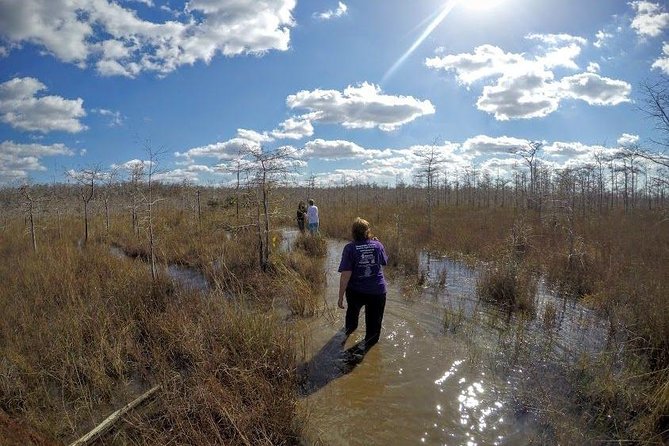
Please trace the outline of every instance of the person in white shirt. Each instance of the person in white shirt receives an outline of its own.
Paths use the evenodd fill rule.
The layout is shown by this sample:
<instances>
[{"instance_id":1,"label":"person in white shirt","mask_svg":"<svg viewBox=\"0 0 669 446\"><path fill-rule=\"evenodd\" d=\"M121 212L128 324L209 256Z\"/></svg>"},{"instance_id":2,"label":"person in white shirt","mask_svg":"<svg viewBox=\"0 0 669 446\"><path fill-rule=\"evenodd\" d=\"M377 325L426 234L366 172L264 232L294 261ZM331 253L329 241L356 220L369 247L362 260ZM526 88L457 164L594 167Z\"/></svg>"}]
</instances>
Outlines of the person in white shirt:
<instances>
[{"instance_id":1,"label":"person in white shirt","mask_svg":"<svg viewBox=\"0 0 669 446\"><path fill-rule=\"evenodd\" d=\"M313 198L308 200L309 205L307 209L307 216L308 228L311 234L315 234L318 232L319 224L319 219L318 208L315 206Z\"/></svg>"}]
</instances>

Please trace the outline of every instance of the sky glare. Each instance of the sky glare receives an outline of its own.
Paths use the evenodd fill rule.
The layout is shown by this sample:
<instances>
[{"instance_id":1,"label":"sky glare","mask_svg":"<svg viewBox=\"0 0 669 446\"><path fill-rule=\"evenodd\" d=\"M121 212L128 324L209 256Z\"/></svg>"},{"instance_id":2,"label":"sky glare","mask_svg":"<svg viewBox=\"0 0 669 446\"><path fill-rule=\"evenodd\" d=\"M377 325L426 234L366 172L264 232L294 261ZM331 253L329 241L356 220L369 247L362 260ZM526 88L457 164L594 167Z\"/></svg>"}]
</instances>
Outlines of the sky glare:
<instances>
[{"instance_id":1,"label":"sky glare","mask_svg":"<svg viewBox=\"0 0 669 446\"><path fill-rule=\"evenodd\" d=\"M639 109L642 82L669 75L669 9L666 0L438 0L263 0L0 0L0 184L62 180L64 171L94 166L125 170L146 158L145 145L163 150L160 180L225 185L232 179L229 170L242 147L288 148L296 157L296 182L312 177L321 185L360 183L392 184L413 179L421 150L435 145L448 173L472 168L503 176L521 164L514 150L532 141L543 141L542 162L555 168L579 166L628 144L652 148L653 125Z\"/></svg>"}]
</instances>

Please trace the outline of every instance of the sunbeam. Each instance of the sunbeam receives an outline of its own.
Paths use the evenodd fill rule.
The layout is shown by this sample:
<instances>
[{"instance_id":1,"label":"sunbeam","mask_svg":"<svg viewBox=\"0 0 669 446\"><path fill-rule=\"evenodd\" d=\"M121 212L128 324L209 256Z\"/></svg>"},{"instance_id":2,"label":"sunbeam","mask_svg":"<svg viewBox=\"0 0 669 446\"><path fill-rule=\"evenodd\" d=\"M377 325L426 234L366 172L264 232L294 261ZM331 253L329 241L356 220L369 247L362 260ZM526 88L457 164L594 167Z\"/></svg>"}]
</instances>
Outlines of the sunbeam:
<instances>
[{"instance_id":1,"label":"sunbeam","mask_svg":"<svg viewBox=\"0 0 669 446\"><path fill-rule=\"evenodd\" d=\"M408 49L390 68L384 75L380 84L384 84L404 62L422 43L448 15L461 0L449 0L444 6L440 13L433 19L421 34Z\"/></svg>"}]
</instances>

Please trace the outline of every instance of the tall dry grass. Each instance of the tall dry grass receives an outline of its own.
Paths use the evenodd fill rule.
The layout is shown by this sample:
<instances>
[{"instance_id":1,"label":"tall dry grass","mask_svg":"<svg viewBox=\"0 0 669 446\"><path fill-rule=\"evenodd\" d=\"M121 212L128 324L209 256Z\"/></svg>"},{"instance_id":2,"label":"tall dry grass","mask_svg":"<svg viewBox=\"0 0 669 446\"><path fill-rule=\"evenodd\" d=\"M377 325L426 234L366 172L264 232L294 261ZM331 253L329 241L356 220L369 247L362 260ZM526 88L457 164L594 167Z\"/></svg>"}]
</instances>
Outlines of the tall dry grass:
<instances>
[{"instance_id":1,"label":"tall dry grass","mask_svg":"<svg viewBox=\"0 0 669 446\"><path fill-rule=\"evenodd\" d=\"M112 241L130 252L133 246L141 254L145 241L116 227L106 236L98 223L91 225L97 240L78 247L78 228L75 219L60 228L61 237L54 239L47 225L40 233L41 248L33 255L21 221L17 220L0 232L0 314L0 409L11 419L48 438L67 443L81 435L118 408L155 383L162 383L163 389L155 402L135 412L124 426L104 439L104 444L297 444L300 424L295 411L294 340L287 326L259 303L286 298L277 293L276 282L291 282L294 277L277 267L270 277L250 276L248 265L255 266L254 249L242 243L211 243L217 235L197 234L192 240L182 231L179 239L163 227L158 230L160 261L176 261L190 265L211 265L213 260L223 258L231 268L216 270L226 277L236 276L235 300L230 300L223 286L205 297L182 290L161 274L154 284L146 263L112 256L105 241ZM158 218L159 225L174 225L179 219Z\"/></svg>"}]
</instances>

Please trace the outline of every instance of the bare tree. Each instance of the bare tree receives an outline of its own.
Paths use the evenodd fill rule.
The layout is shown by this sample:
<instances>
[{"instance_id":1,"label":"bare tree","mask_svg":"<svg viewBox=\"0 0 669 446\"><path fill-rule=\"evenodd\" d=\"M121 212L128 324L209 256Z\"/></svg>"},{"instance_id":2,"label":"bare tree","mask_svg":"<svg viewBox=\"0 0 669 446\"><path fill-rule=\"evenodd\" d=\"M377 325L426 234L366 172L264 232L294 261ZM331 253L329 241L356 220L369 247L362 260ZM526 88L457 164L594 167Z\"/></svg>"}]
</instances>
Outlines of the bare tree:
<instances>
[{"instance_id":1,"label":"bare tree","mask_svg":"<svg viewBox=\"0 0 669 446\"><path fill-rule=\"evenodd\" d=\"M654 120L656 130L660 132L661 140L653 140L653 142L662 147L662 151L665 151L669 145L669 76L663 74L657 81L653 82L647 81L642 83L641 87L644 95L644 99L640 109L648 116Z\"/></svg>"},{"instance_id":2,"label":"bare tree","mask_svg":"<svg viewBox=\"0 0 669 446\"><path fill-rule=\"evenodd\" d=\"M114 168L104 174L104 188L102 188L102 196L104 205L105 215L105 227L107 234L110 229L110 201L115 189L117 184L118 170Z\"/></svg>"},{"instance_id":3,"label":"bare tree","mask_svg":"<svg viewBox=\"0 0 669 446\"><path fill-rule=\"evenodd\" d=\"M37 253L37 243L35 227L35 221L36 205L38 201L37 195L30 185L26 184L21 186L19 190L23 200L23 207L24 207L28 217L29 229L30 230L33 252Z\"/></svg>"},{"instance_id":4,"label":"bare tree","mask_svg":"<svg viewBox=\"0 0 669 446\"><path fill-rule=\"evenodd\" d=\"M149 141L144 142L144 148L147 155L147 160L145 169L146 177L146 193L144 200L146 207L147 226L149 246L150 263L152 278L154 282L157 280L157 271L155 249L155 236L153 216L154 206L161 200L154 197L154 190L155 176L159 173L158 166L161 158L165 151L161 149L157 150L152 147Z\"/></svg>"},{"instance_id":5,"label":"bare tree","mask_svg":"<svg viewBox=\"0 0 669 446\"><path fill-rule=\"evenodd\" d=\"M244 165L249 188L255 191L256 205L256 220L259 248L259 254L260 268L265 272L269 266L270 244L270 193L280 180L285 178L289 172L293 170L293 153L286 149L278 149L274 151L264 151L258 147L244 147L240 152L241 158L247 161Z\"/></svg>"},{"instance_id":6,"label":"bare tree","mask_svg":"<svg viewBox=\"0 0 669 446\"><path fill-rule=\"evenodd\" d=\"M132 229L135 236L139 237L139 204L141 200L141 185L145 172L145 163L141 162L137 162L132 164L129 168L130 181L131 209L131 213Z\"/></svg>"},{"instance_id":7,"label":"bare tree","mask_svg":"<svg viewBox=\"0 0 669 446\"><path fill-rule=\"evenodd\" d=\"M196 190L197 210L198 228L200 231L202 226L201 205L201 191L199 187Z\"/></svg>"},{"instance_id":8,"label":"bare tree","mask_svg":"<svg viewBox=\"0 0 669 446\"><path fill-rule=\"evenodd\" d=\"M513 152L522 158L528 166L530 174L529 190L527 198L527 207L531 209L538 208L535 194L536 190L537 162L538 161L537 156L543 144L543 143L536 141L529 141L526 146L514 149Z\"/></svg>"},{"instance_id":9,"label":"bare tree","mask_svg":"<svg viewBox=\"0 0 669 446\"><path fill-rule=\"evenodd\" d=\"M79 170L71 170L66 173L78 186L78 193L83 203L84 215L84 244L88 243L89 233L89 206L95 195L97 182L102 178L101 168L97 166L92 167Z\"/></svg>"},{"instance_id":10,"label":"bare tree","mask_svg":"<svg viewBox=\"0 0 669 446\"><path fill-rule=\"evenodd\" d=\"M426 191L427 214L428 230L428 236L431 236L432 230L434 191L435 185L438 180L438 176L444 159L439 154L436 142L430 146L418 152L417 155L419 158L419 166L417 171L415 177L417 183L424 186Z\"/></svg>"}]
</instances>

